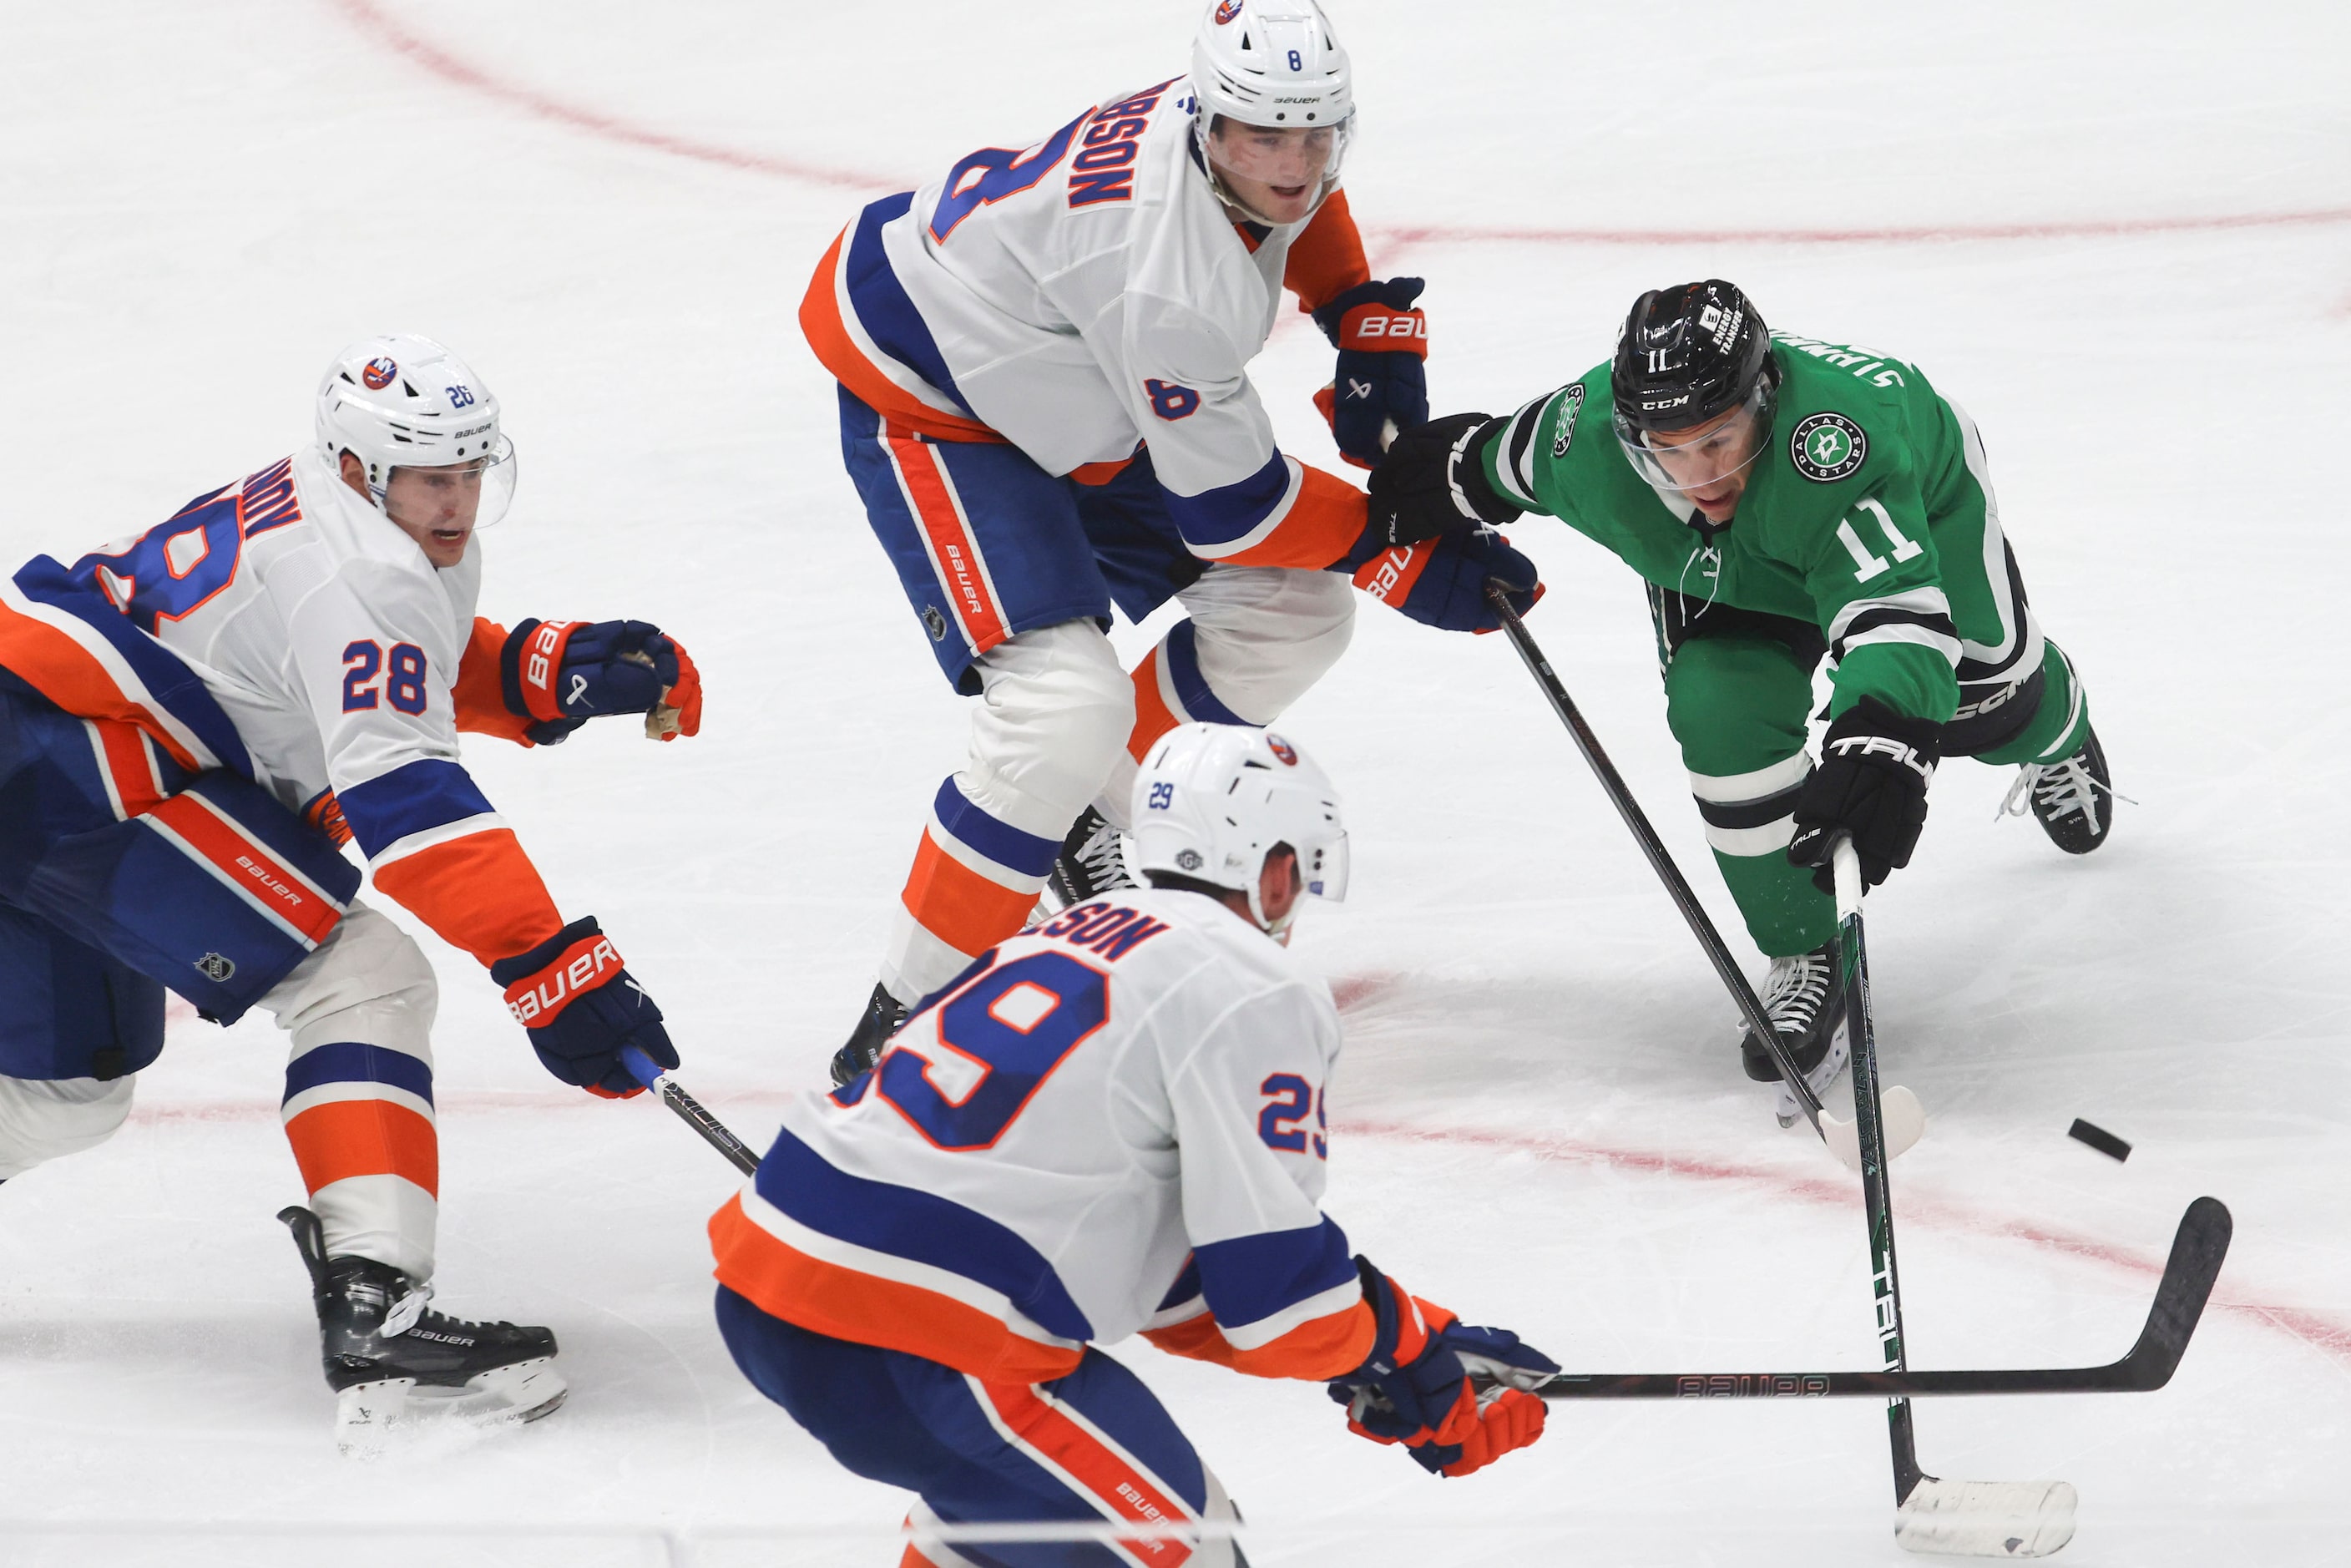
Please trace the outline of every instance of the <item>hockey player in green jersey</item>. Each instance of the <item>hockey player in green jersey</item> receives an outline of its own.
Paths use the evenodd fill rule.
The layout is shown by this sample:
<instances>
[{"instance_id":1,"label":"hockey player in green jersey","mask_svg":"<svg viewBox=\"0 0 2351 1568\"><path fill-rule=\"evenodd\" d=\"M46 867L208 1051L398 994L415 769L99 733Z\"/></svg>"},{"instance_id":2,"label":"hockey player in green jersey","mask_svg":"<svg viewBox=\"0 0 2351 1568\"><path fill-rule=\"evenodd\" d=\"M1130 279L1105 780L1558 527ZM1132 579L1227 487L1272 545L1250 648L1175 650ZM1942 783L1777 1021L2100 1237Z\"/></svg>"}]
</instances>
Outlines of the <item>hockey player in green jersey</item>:
<instances>
[{"instance_id":1,"label":"hockey player in green jersey","mask_svg":"<svg viewBox=\"0 0 2351 1568\"><path fill-rule=\"evenodd\" d=\"M1870 885L1907 862L1926 816L1928 789L1940 757L2022 766L2009 809L2030 810L2062 850L2087 853L2107 836L2113 793L2079 681L2064 652L2043 636L2002 531L1977 429L1910 364L1876 352L1771 331L1737 287L1715 279L1644 294L1629 313L1614 361L1502 418L1460 413L1401 436L1371 482L1374 517L1464 528L1507 522L1530 510L1556 517L1618 555L1647 581L1668 709L1716 859L1753 937L1773 962L1763 998L1775 1027L1817 1092L1832 1082L1846 1061L1828 859L1834 838L1850 834ZM1814 670L1826 656L1834 666L1822 762L1807 756ZM1741 1045L1749 1075L1776 1081L1771 1059L1750 1033ZM1783 1088L1782 1122L1796 1111Z\"/></svg>"}]
</instances>

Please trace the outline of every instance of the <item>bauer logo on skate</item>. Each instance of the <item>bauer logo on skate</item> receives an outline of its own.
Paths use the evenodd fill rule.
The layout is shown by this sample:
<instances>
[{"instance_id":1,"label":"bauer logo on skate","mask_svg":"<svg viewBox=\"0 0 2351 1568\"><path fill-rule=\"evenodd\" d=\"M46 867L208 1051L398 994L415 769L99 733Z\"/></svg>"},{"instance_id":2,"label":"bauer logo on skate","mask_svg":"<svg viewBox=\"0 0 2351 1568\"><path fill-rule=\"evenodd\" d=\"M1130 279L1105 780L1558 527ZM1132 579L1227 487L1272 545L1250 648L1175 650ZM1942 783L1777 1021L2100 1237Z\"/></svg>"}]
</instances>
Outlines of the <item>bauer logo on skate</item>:
<instances>
[{"instance_id":1,"label":"bauer logo on skate","mask_svg":"<svg viewBox=\"0 0 2351 1568\"><path fill-rule=\"evenodd\" d=\"M380 357L370 361L363 369L362 379L364 385L371 391L381 391L388 387L399 372L396 361L387 357Z\"/></svg>"},{"instance_id":2,"label":"bauer logo on skate","mask_svg":"<svg viewBox=\"0 0 2351 1568\"><path fill-rule=\"evenodd\" d=\"M580 994L597 988L622 968L622 963L607 936L583 937L538 974L515 982L505 993L509 1010L517 1022L528 1028L555 1016Z\"/></svg>"}]
</instances>

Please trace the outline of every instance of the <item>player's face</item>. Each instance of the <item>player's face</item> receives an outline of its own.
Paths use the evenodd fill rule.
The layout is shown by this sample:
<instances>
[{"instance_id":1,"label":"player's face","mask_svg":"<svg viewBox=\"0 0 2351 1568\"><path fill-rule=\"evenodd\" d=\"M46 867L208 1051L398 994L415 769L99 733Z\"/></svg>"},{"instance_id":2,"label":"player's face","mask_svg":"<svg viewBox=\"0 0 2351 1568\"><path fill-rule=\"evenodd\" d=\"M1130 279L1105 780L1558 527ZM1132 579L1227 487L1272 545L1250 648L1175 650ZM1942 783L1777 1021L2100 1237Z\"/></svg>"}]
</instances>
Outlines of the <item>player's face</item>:
<instances>
[{"instance_id":1,"label":"player's face","mask_svg":"<svg viewBox=\"0 0 2351 1568\"><path fill-rule=\"evenodd\" d=\"M1643 440L1648 454L1671 484L1687 497L1710 521L1723 521L1731 516L1746 485L1754 454L1756 422L1751 411L1744 404L1683 430L1647 433Z\"/></svg>"},{"instance_id":2,"label":"player's face","mask_svg":"<svg viewBox=\"0 0 2351 1568\"><path fill-rule=\"evenodd\" d=\"M394 467L385 493L385 511L397 527L415 541L436 568L452 568L461 562L479 515L486 463L473 463L440 467Z\"/></svg>"},{"instance_id":3,"label":"player's face","mask_svg":"<svg viewBox=\"0 0 2351 1568\"><path fill-rule=\"evenodd\" d=\"M1314 211L1336 150L1338 132L1334 128L1278 129L1245 125L1221 119L1207 136L1207 152L1228 186L1252 213L1279 224L1301 222Z\"/></svg>"}]
</instances>

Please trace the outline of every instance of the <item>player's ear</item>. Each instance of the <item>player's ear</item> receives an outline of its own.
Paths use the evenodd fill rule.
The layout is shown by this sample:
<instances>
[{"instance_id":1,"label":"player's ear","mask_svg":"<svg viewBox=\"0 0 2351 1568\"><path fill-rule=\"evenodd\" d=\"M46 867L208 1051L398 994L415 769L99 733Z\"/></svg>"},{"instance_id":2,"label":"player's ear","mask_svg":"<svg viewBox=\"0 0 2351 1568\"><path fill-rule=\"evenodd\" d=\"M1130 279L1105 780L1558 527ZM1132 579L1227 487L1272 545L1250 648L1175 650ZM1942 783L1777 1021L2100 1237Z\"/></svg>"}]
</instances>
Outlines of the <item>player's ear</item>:
<instances>
[{"instance_id":1,"label":"player's ear","mask_svg":"<svg viewBox=\"0 0 2351 1568\"><path fill-rule=\"evenodd\" d=\"M340 477L349 487L364 497L367 493L365 468L363 462L357 455L347 449L340 454L339 468Z\"/></svg>"}]
</instances>

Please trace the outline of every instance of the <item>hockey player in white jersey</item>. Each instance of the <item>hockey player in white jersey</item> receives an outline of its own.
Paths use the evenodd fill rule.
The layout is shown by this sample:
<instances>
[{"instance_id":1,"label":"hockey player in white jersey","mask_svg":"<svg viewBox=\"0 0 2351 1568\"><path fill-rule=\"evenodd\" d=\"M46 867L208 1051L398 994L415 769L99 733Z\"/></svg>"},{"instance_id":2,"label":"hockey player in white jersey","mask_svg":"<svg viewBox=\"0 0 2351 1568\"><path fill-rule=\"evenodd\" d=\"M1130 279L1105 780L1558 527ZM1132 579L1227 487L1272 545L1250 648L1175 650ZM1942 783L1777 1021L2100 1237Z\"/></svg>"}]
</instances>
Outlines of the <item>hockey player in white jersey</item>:
<instances>
[{"instance_id":1,"label":"hockey player in white jersey","mask_svg":"<svg viewBox=\"0 0 2351 1568\"><path fill-rule=\"evenodd\" d=\"M755 1178L712 1218L721 1330L744 1373L855 1472L918 1492L910 1566L1009 1568L1231 1562L1229 1540L1129 1541L1125 1545L943 1544L933 1526L1041 1521L1176 1524L1236 1517L1221 1486L1148 1388L1098 1345L1140 1333L1161 1349L1260 1376L1326 1382L1357 1434L1405 1448L1425 1470L1458 1478L1541 1436L1544 1404L1525 1390L1556 1365L1505 1330L1468 1327L1359 1258L1321 1207L1328 1151L1326 1097L1342 1036L1330 990L1284 951L1300 900L1344 894L1348 848L1337 797L1318 768L1281 737L1250 727L1188 724L1158 739L1134 780L1133 851L1150 883L1072 907L985 954L917 1009L871 1069L831 1094L794 1097Z\"/></svg>"},{"instance_id":2,"label":"hockey player in white jersey","mask_svg":"<svg viewBox=\"0 0 2351 1568\"><path fill-rule=\"evenodd\" d=\"M438 1172L430 1041L435 978L417 944L355 896L360 876L339 848L355 838L381 892L486 967L550 1071L599 1095L636 1091L618 1055L629 1044L674 1063L656 1009L591 918L565 922L533 864L459 761L460 729L546 746L597 714L641 714L664 739L699 727L699 681L683 648L645 622L524 622L509 631L474 614L483 559L474 535L505 511L516 469L490 388L439 343L400 335L362 340L340 354L319 387L315 445L194 500L158 526L64 565L38 556L0 587L0 1179L107 1139L129 1113L135 1074L162 1051L166 987L224 1024L259 1004L292 1036L282 1117L310 1203L284 1211L312 1278L325 1368L347 1427L378 1421L419 1390L486 1413L544 1415L564 1393L547 1329L465 1322L425 1309L434 1269Z\"/></svg>"},{"instance_id":3,"label":"hockey player in white jersey","mask_svg":"<svg viewBox=\"0 0 2351 1568\"><path fill-rule=\"evenodd\" d=\"M1534 565L1474 527L1419 534L1417 522L1371 524L1362 490L1280 452L1249 370L1291 290L1339 350L1333 385L1321 399L1344 458L1369 468L1392 432L1426 419L1420 279L1374 280L1339 182L1355 116L1350 60L1314 0L1210 0L1197 29L1188 74L1090 106L1032 146L974 151L925 187L873 202L842 234L817 268L799 312L807 340L839 382L844 461L945 675L963 695L979 696L967 763L939 787L864 1015L833 1065L836 1082L866 1066L910 1003L1024 924L1047 883L1064 904L1123 883L1116 843L1135 759L1177 722L1270 723L1332 665L1349 642L1353 581L1416 620L1458 632L1493 628L1483 584L1499 577L1532 602ZM1173 595L1187 612L1129 675L1105 636L1113 604L1137 622Z\"/></svg>"}]
</instances>

